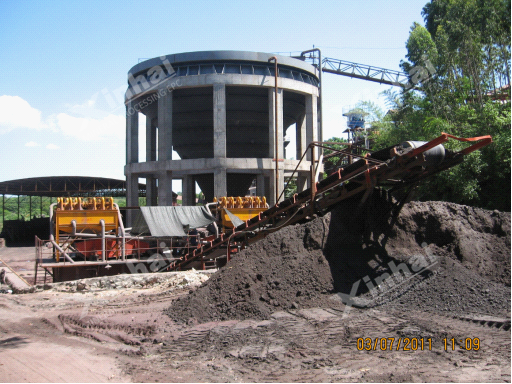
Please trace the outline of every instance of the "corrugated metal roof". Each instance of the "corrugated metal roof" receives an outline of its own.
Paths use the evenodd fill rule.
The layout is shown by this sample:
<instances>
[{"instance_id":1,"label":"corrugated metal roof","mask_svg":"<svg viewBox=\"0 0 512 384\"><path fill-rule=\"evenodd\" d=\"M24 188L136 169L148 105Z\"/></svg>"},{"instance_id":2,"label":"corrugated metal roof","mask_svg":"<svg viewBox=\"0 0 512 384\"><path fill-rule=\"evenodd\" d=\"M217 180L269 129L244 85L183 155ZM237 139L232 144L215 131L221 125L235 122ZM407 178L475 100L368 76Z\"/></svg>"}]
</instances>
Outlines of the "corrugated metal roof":
<instances>
[{"instance_id":1,"label":"corrugated metal roof","mask_svg":"<svg viewBox=\"0 0 512 384\"><path fill-rule=\"evenodd\" d=\"M0 194L11 195L42 196L52 197L67 196L84 196L96 195L125 196L126 192L126 181L115 179L96 177L74 176L51 176L49 177L40 177L20 179L0 182ZM145 191L145 184L139 184L139 191Z\"/></svg>"}]
</instances>

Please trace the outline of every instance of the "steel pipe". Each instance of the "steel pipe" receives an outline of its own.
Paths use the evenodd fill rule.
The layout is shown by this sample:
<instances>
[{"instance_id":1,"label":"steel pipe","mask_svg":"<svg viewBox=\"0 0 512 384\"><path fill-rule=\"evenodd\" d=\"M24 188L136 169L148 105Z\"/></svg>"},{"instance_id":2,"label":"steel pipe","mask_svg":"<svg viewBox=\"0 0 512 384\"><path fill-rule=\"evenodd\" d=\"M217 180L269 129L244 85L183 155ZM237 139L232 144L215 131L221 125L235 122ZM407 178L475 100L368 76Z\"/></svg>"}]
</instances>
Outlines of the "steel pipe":
<instances>
[{"instance_id":1,"label":"steel pipe","mask_svg":"<svg viewBox=\"0 0 512 384\"><path fill-rule=\"evenodd\" d=\"M105 251L106 246L105 241L105 223L104 219L102 219L100 220L101 230L101 235L102 253L102 262L105 262L106 258Z\"/></svg>"},{"instance_id":2,"label":"steel pipe","mask_svg":"<svg viewBox=\"0 0 512 384\"><path fill-rule=\"evenodd\" d=\"M323 141L323 120L322 97L322 90L323 86L322 79L322 59L321 50L318 48L308 50L304 51L301 53L301 57L304 57L304 54L317 51L319 55L319 80L320 84L319 89L319 110L320 114L319 121L320 126L319 133L318 141L321 142Z\"/></svg>"},{"instance_id":3,"label":"steel pipe","mask_svg":"<svg viewBox=\"0 0 512 384\"><path fill-rule=\"evenodd\" d=\"M278 78L278 64L276 55L268 59L269 62L274 61L275 63L275 89L274 102L275 108L274 119L275 141L275 156L276 166L275 173L276 171L275 182L275 189L276 199L275 204L279 204L279 192L278 188L279 184L279 150L278 119L278 82L277 84Z\"/></svg>"},{"instance_id":4,"label":"steel pipe","mask_svg":"<svg viewBox=\"0 0 512 384\"><path fill-rule=\"evenodd\" d=\"M121 248L122 258L123 262L126 258L125 243L125 230L120 211L118 204L114 203L114 207L117 209L118 215L119 227L121 234L122 239L121 244Z\"/></svg>"}]
</instances>

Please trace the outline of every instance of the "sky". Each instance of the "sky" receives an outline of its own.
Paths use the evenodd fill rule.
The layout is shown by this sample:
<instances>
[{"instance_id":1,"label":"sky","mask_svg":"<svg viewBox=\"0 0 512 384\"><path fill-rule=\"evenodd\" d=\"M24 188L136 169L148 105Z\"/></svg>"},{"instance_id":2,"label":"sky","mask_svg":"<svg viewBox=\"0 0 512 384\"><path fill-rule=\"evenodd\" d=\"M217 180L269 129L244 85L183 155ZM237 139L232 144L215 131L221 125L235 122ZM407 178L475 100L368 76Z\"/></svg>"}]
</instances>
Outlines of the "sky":
<instances>
[{"instance_id":1,"label":"sky","mask_svg":"<svg viewBox=\"0 0 512 384\"><path fill-rule=\"evenodd\" d=\"M421 10L428 0L306 1L227 1L219 2L197 1L72 1L0 0L0 181L42 176L92 176L124 179L125 151L125 110L122 100L126 87L128 70L144 59L175 53L210 50L240 50L295 55L312 47L321 48L323 56L395 70L406 55L405 44L414 21L423 24ZM342 111L360 101L373 101L385 110L386 102L381 92L391 87L367 81L323 73L323 138L341 137L347 125ZM172 186L178 191L182 188L179 183ZM146 121L140 117L141 130Z\"/></svg>"}]
</instances>

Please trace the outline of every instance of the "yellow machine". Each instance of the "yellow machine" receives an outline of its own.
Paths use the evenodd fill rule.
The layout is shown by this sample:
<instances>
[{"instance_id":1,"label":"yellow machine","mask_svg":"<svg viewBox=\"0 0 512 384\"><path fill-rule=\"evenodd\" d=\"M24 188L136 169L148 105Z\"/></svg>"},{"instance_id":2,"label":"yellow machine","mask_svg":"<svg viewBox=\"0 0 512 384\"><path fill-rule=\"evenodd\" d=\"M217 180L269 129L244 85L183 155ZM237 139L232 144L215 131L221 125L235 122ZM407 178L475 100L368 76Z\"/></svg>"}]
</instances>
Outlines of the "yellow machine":
<instances>
[{"instance_id":1,"label":"yellow machine","mask_svg":"<svg viewBox=\"0 0 512 384\"><path fill-rule=\"evenodd\" d=\"M244 197L226 197L214 198L214 202L218 203L221 221L223 226L226 228L233 228L234 226L229 216L226 211L226 209L243 221L246 221L256 216L269 208L268 204L266 202L266 197L250 196L246 196Z\"/></svg>"},{"instance_id":2,"label":"yellow machine","mask_svg":"<svg viewBox=\"0 0 512 384\"><path fill-rule=\"evenodd\" d=\"M56 243L60 245L59 235L75 236L78 234L105 234L105 232L114 231L118 237L119 219L120 215L112 197L63 198L58 198L55 210L52 214L53 228ZM59 262L59 252L56 252L56 258Z\"/></svg>"}]
</instances>

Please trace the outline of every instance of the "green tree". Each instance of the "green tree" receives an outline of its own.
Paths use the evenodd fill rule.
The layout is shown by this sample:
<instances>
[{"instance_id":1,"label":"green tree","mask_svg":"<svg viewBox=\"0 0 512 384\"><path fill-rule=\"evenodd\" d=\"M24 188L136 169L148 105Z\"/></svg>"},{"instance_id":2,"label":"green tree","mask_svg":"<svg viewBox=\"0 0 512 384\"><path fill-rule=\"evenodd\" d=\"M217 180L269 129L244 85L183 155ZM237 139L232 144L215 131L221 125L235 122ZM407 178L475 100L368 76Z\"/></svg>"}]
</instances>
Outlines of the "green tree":
<instances>
[{"instance_id":1,"label":"green tree","mask_svg":"<svg viewBox=\"0 0 512 384\"><path fill-rule=\"evenodd\" d=\"M332 173L335 169L339 167L343 158L338 155L334 155L337 150L343 150L347 149L347 145L339 145L333 143L347 143L346 139L336 137L332 137L326 141L332 144L327 145L334 150L328 149L324 149L323 153L325 161L324 162L324 173L328 175L328 174Z\"/></svg>"},{"instance_id":2,"label":"green tree","mask_svg":"<svg viewBox=\"0 0 512 384\"><path fill-rule=\"evenodd\" d=\"M425 27L414 22L407 43L407 61L400 62L403 70L407 72L414 89L404 90L400 93L386 91L391 113L387 113L392 123L383 126L372 138L377 148L397 144L406 140L430 140L444 132L463 137L491 135L495 143L468 156L463 164L441 173L420 188L420 198L444 200L510 211L510 2L499 0L436 0L428 2L423 9ZM448 142L445 147L457 151L466 146L458 142Z\"/></svg>"}]
</instances>

